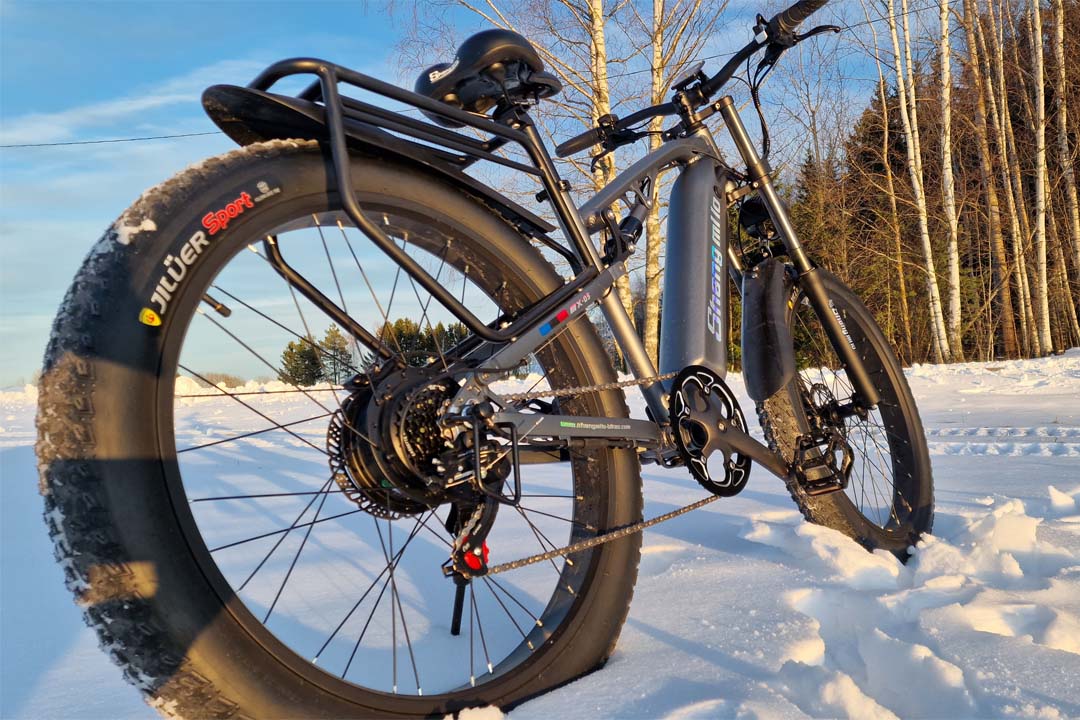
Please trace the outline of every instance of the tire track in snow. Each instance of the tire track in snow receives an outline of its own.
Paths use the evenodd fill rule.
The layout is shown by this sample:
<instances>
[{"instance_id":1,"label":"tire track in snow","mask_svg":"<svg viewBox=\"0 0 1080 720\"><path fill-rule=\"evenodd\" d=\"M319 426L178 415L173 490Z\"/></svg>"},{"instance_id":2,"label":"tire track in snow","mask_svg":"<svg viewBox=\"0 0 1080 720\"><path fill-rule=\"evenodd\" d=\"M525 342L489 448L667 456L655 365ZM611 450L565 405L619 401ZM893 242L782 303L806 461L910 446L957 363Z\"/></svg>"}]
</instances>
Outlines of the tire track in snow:
<instances>
[{"instance_id":1,"label":"tire track in snow","mask_svg":"<svg viewBox=\"0 0 1080 720\"><path fill-rule=\"evenodd\" d=\"M931 455L968 455L1080 457L1080 428L1059 426L1012 427L997 427L932 428L925 431Z\"/></svg>"}]
</instances>

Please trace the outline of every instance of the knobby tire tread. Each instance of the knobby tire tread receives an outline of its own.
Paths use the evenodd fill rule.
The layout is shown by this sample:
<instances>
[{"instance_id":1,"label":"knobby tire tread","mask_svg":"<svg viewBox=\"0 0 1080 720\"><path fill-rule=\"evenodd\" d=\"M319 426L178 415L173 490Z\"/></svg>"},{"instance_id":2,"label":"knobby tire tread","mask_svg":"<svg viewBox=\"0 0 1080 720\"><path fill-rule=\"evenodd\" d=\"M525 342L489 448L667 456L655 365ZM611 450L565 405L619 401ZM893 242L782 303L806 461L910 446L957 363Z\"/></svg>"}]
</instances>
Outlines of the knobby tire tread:
<instances>
[{"instance_id":1,"label":"knobby tire tread","mask_svg":"<svg viewBox=\"0 0 1080 720\"><path fill-rule=\"evenodd\" d=\"M319 148L315 141L274 140L240 148L198 164L145 193L108 228L89 253L60 306L46 351L36 420L39 490L44 499L44 518L57 560L87 624L96 633L100 646L122 670L125 678L142 692L147 703L165 717L213 718L226 719L250 717L238 703L198 670L183 647L173 639L149 603L154 581L126 549L110 516L109 501L97 470L99 440L94 430L96 380L94 323L101 320L101 299L109 296L120 263L117 256L129 249L120 242L124 228L134 228L195 196L201 189L222 181L239 168ZM639 566L641 535L625 539L634 561L624 569L625 577L636 578ZM620 629L629 611L633 584L620 611L609 616ZM643 502L639 480L633 498L625 498L639 514ZM618 628L596 668L602 666L613 651L619 634ZM616 403L625 418L630 412L620 391ZM539 692L515 699L516 705ZM480 201L462 190L468 201ZM589 615L588 605L578 611Z\"/></svg>"}]
</instances>

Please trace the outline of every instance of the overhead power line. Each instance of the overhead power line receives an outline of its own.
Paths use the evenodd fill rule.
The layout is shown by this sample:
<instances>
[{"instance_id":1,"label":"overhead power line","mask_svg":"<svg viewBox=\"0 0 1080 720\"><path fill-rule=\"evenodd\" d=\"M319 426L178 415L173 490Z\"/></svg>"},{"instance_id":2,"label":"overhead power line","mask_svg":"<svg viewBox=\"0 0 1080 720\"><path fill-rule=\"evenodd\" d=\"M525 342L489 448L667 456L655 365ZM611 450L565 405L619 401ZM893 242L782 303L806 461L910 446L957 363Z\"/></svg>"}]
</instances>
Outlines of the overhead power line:
<instances>
[{"instance_id":1,"label":"overhead power line","mask_svg":"<svg viewBox=\"0 0 1080 720\"><path fill-rule=\"evenodd\" d=\"M102 144L181 138L223 134L219 131L205 132L150 136L110 139L103 139L79 141L35 143L11 144L2 144L0 148L23 148Z\"/></svg>"}]
</instances>

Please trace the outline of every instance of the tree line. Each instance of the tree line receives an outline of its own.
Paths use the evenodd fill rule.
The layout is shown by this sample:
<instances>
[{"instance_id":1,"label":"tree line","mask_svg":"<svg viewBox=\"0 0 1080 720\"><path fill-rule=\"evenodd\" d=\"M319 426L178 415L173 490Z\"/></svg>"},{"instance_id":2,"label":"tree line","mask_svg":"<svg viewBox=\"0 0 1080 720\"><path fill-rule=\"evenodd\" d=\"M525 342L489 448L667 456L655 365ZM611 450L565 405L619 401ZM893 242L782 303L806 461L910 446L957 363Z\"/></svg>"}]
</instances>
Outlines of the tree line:
<instances>
[{"instance_id":1,"label":"tree line","mask_svg":"<svg viewBox=\"0 0 1080 720\"><path fill-rule=\"evenodd\" d=\"M309 386L324 382L340 385L370 367L374 361L373 355L350 341L335 324L330 324L321 341L309 336L290 341L282 352L278 380L298 386ZM438 360L441 355L468 336L467 328L462 323L427 323L423 326L408 318L399 318L391 322L382 324L374 334L394 352L412 366L423 366Z\"/></svg>"},{"instance_id":2,"label":"tree line","mask_svg":"<svg viewBox=\"0 0 1080 720\"><path fill-rule=\"evenodd\" d=\"M1076 307L1080 266L1080 232L1075 171L1078 143L1075 111L1078 102L1080 47L1068 28L1080 28L1080 6L1074 1L1005 0L940 2L934 45L921 59L911 53L919 39L907 19L907 2L886 1L884 32L873 36L879 87L843 140L820 154L808 153L799 167L793 191L797 225L807 244L835 259L832 269L859 291L908 362L1040 356L1080 344Z\"/></svg>"},{"instance_id":3,"label":"tree line","mask_svg":"<svg viewBox=\"0 0 1080 720\"><path fill-rule=\"evenodd\" d=\"M841 0L813 20L847 25L843 39L808 42L785 57L769 89L779 98L764 109L775 131L773 160L805 246L862 296L906 362L1038 356L1080 344L1080 233L1076 173L1080 103L1080 0L936 0L916 6L907 0ZM565 91L536 110L545 129L560 140L623 106L630 110L666 99L675 76L694 58L718 54L712 40L729 22L751 22L744 7L706 0L443 0L425 5L401 47L413 47L412 67L419 67L460 40L462 10L484 26L501 26L520 32L533 42L550 70L562 79ZM654 360L657 354L662 286L664 183L660 182L646 228L645 253L618 292ZM604 185L643 151L629 147L610 154L568 160L563 169L584 197ZM873 75L859 85L846 76L853 66Z\"/></svg>"}]
</instances>

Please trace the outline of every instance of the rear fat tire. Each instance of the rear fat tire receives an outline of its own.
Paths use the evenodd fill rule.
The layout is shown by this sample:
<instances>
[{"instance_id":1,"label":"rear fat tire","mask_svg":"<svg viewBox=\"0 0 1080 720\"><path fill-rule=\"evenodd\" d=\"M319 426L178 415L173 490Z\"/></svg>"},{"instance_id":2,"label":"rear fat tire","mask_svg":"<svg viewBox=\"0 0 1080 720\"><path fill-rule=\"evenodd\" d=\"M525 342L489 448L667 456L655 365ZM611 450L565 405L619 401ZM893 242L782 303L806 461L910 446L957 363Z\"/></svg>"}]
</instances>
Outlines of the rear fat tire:
<instances>
[{"instance_id":1,"label":"rear fat tire","mask_svg":"<svg viewBox=\"0 0 1080 720\"><path fill-rule=\"evenodd\" d=\"M225 596L197 557L201 540L190 537L190 510L178 504L166 471L172 428L161 424L160 402L173 396L167 349L171 335L185 331L172 325L199 285L197 272L171 302L160 329L138 323L167 254L178 254L205 211L219 208L259 181L272 179L286 190L236 217L232 232L302 195L326 195L334 174L327 154L314 142L272 141L243 148L200 164L147 193L107 231L89 254L61 306L46 353L39 400L37 452L45 520L68 585L104 648L151 705L168 717L335 717L443 714L478 705L511 706L601 666L613 649L629 607L639 559L640 534L593 550L589 579L570 615L546 646L515 671L459 696L405 697L369 692L331 678L268 635L253 634L243 618L251 615L236 596ZM559 286L559 276L533 247L466 193L411 167L368 159L357 159L352 177L361 191L433 204L471 228L505 264L505 277L530 301ZM638 460L632 452L612 451L597 463L607 528L639 521L642 505ZM593 328L577 322L560 339L561 371L579 385L613 382L615 375ZM629 416L622 393L609 391L580 398L586 412L614 417ZM205 274L213 264L212 247L202 261ZM168 371L168 382L159 383L159 374Z\"/></svg>"}]
</instances>

